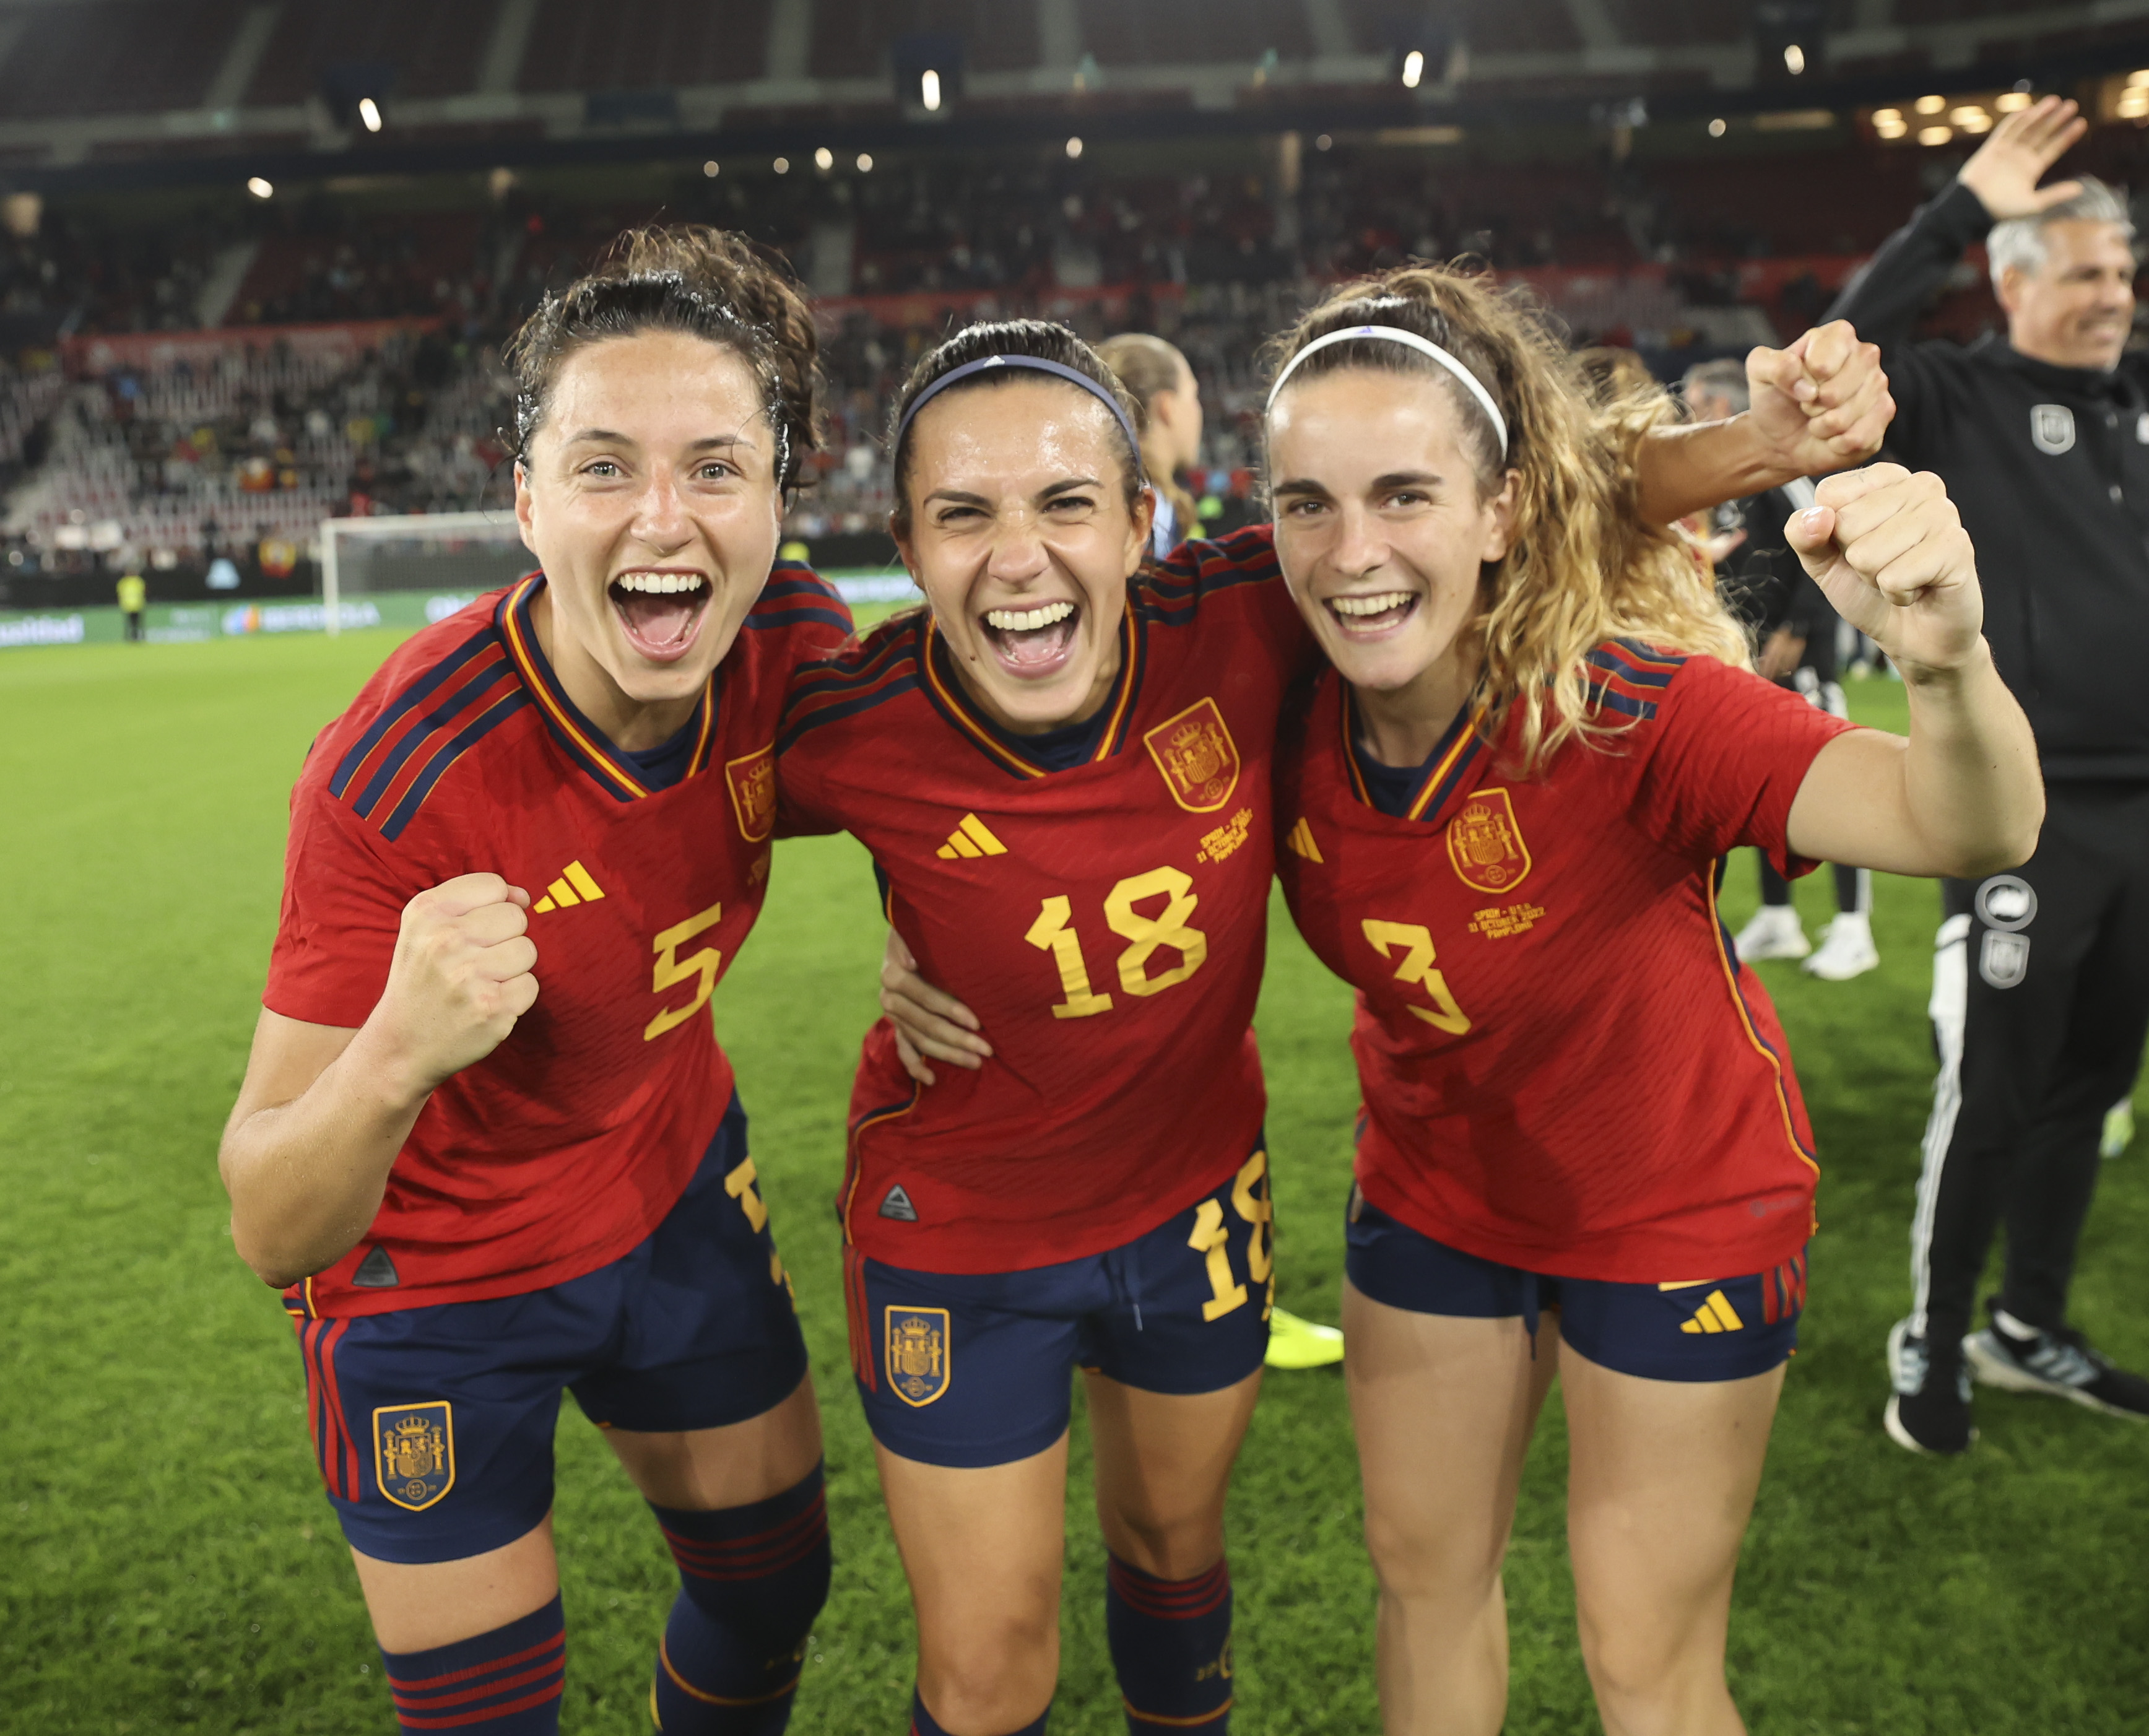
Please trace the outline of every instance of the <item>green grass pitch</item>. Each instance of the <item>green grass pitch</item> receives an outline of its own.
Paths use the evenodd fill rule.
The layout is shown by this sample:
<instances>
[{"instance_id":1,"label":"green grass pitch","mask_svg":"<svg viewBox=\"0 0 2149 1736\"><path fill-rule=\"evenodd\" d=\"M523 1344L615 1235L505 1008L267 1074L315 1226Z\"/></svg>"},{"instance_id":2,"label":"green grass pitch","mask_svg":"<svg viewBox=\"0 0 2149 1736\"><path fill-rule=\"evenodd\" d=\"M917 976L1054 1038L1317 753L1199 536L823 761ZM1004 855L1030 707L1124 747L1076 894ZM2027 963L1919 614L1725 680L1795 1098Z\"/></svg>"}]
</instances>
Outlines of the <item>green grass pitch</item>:
<instances>
[{"instance_id":1,"label":"green grass pitch","mask_svg":"<svg viewBox=\"0 0 2149 1736\"><path fill-rule=\"evenodd\" d=\"M213 1152L242 1069L275 913L287 792L306 744L393 642L358 636L23 652L0 662L0 1731L325 1736L392 1728L375 1652L302 1428L300 1371L283 1311L233 1255ZM1886 882L1877 896L1882 970L1841 986L1769 965L1818 1128L1825 1172L1810 1308L1744 1560L1729 1646L1735 1693L1757 1733L2124 1733L2149 1728L2149 1434L2051 1401L1981 1395L1982 1445L1959 1464L1912 1459L1882 1438L1882 1336L1906 1301L1906 1235L1931 1061L1923 1009L1937 896L1927 885ZM912 1671L908 1603L846 1370L833 1200L850 1065L871 1009L880 933L863 858L847 840L783 848L766 916L714 1005L753 1118L754 1146L803 1310L828 1423L837 1584L813 1643L793 1728L851 1736L901 1728ZM1271 1377L1240 1467L1231 1522L1238 1606L1238 1730L1251 1733L1374 1730L1369 1576L1341 1384L1333 1372ZM1278 915L1260 1025L1270 1072L1282 1301L1318 1319L1336 1316L1352 1095L1346 997ZM565 1728L576 1733L643 1730L649 1659L675 1581L654 1526L571 1403L560 1425L559 1530L571 1631ZM1556 1401L1536 1441L1507 1577L1514 1643L1512 1731L1564 1735L1597 1728L1575 1641L1561 1523L1565 1441ZM2078 1320L2132 1366L2149 1360L2149 1149L2111 1164L2083 1251ZM1104 1736L1120 1727L1102 1638L1101 1572L1078 1419L1058 1732ZM1900 724L1900 690L1872 682L1855 692L1865 716ZM1727 901L1734 923L1754 898L1751 858L1734 864ZM1810 930L1824 918L1824 875L1799 891Z\"/></svg>"}]
</instances>

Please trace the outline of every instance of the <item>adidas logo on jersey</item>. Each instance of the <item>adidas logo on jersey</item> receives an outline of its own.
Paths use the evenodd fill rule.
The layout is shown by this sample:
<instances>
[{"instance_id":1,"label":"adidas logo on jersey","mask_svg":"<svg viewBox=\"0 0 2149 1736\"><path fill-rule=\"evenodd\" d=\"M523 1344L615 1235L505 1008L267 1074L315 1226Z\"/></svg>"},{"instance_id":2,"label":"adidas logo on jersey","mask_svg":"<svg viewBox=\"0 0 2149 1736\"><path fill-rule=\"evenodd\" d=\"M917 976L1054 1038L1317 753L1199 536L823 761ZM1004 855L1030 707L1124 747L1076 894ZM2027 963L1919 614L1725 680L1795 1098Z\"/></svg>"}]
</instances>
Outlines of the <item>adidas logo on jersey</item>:
<instances>
[{"instance_id":1,"label":"adidas logo on jersey","mask_svg":"<svg viewBox=\"0 0 2149 1736\"><path fill-rule=\"evenodd\" d=\"M571 908L581 903L601 901L606 894L578 860L567 864L561 877L551 882L545 894L532 907L532 913L546 913L556 909Z\"/></svg>"},{"instance_id":2,"label":"adidas logo on jersey","mask_svg":"<svg viewBox=\"0 0 2149 1736\"><path fill-rule=\"evenodd\" d=\"M974 858L1007 853L1006 848L974 813L965 814L956 830L950 833L947 843L938 849L935 855L943 859Z\"/></svg>"},{"instance_id":3,"label":"adidas logo on jersey","mask_svg":"<svg viewBox=\"0 0 2149 1736\"><path fill-rule=\"evenodd\" d=\"M1322 863L1325 860L1319 850L1306 819L1301 816L1289 833L1286 841L1289 848L1306 860L1316 863Z\"/></svg>"},{"instance_id":4,"label":"adidas logo on jersey","mask_svg":"<svg viewBox=\"0 0 2149 1736\"><path fill-rule=\"evenodd\" d=\"M1682 1324L1681 1331L1688 1334L1714 1334L1742 1330L1744 1323L1720 1290L1712 1290L1694 1316Z\"/></svg>"}]
</instances>

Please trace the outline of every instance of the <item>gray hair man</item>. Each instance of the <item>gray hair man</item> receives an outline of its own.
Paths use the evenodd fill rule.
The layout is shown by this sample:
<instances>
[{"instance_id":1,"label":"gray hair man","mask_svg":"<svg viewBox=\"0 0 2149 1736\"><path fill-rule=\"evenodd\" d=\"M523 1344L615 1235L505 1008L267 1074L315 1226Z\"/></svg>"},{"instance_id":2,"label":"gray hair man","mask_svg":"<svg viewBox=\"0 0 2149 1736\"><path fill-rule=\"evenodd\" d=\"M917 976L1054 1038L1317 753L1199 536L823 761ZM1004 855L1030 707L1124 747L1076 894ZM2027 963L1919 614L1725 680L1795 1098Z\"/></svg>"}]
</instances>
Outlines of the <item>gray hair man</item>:
<instances>
[{"instance_id":1,"label":"gray hair man","mask_svg":"<svg viewBox=\"0 0 2149 1736\"><path fill-rule=\"evenodd\" d=\"M1913 1311L1890 1334L1889 1435L1912 1450L1955 1454L1971 1444L1970 1381L2065 1397L2104 1413L2149 1418L2149 1381L2116 1368L2068 1324L2067 1304L2077 1245L2097 1177L2106 1114L2131 1094L2149 1027L2149 356L2127 349L2135 312L2133 227L2120 194L2090 178L2038 184L2087 128L2073 103L2046 98L2004 118L1946 189L1880 249L1831 310L1880 343L1898 410L1888 445L1905 462L1941 475L1976 548L1991 655L2032 721L2047 787L2047 818L2036 856L2017 870L1980 882L1945 882L1931 1006L1940 1059L1913 1226ZM1981 239L2007 330L1970 346L1908 341L1917 311ZM2005 1222L2006 1271L1985 1328L1972 1332L1977 1287L1994 1234Z\"/></svg>"}]
</instances>

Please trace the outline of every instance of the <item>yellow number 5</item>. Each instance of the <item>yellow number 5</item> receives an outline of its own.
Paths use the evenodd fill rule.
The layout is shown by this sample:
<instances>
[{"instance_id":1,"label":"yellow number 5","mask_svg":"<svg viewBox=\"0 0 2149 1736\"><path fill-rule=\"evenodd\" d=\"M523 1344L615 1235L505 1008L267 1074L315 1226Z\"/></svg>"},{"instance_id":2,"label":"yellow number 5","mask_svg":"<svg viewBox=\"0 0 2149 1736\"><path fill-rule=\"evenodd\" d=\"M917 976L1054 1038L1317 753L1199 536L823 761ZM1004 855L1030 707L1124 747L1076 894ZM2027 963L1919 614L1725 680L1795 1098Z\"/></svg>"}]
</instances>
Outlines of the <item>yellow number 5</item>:
<instances>
[{"instance_id":1,"label":"yellow number 5","mask_svg":"<svg viewBox=\"0 0 2149 1736\"><path fill-rule=\"evenodd\" d=\"M652 1040L687 1021L707 1004L720 973L722 953L714 947L705 947L682 959L677 949L720 921L722 908L720 903L656 935L652 942L656 956L652 974L652 991L660 994L699 975L698 984L692 1001L683 1005L662 1009L645 1028L644 1040Z\"/></svg>"},{"instance_id":2,"label":"yellow number 5","mask_svg":"<svg viewBox=\"0 0 2149 1736\"><path fill-rule=\"evenodd\" d=\"M1395 980L1422 986L1435 1005L1432 1010L1412 1005L1408 1009L1415 1016L1443 1031L1457 1036L1471 1030L1471 1021L1460 1008L1439 970L1433 967L1437 952L1428 930L1424 925L1400 923L1367 918L1361 923L1366 939L1385 960L1394 947L1404 948L1404 956L1394 972Z\"/></svg>"}]
</instances>

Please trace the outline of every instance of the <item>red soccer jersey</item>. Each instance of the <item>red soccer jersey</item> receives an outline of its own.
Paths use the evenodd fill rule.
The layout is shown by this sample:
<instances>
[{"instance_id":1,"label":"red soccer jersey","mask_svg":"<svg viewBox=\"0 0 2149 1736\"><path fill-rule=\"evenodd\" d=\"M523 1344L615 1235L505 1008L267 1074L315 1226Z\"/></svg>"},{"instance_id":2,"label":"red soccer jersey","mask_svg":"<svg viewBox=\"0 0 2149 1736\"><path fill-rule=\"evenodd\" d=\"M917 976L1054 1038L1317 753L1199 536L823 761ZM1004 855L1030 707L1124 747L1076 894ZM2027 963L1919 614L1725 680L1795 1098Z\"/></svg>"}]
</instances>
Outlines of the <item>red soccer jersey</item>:
<instances>
[{"instance_id":1,"label":"red soccer jersey","mask_svg":"<svg viewBox=\"0 0 2149 1736\"><path fill-rule=\"evenodd\" d=\"M916 954L922 974L975 1010L996 1052L979 1072L944 1065L933 1088L918 1091L900 1066L886 1021L868 1033L854 1088L849 1165L841 1203L848 1240L868 1255L901 1267L954 1273L1019 1271L1121 1245L1195 1203L1244 1163L1259 1133L1266 1102L1251 1025L1264 961L1266 893L1272 871L1271 768L1280 704L1306 643L1263 534L1189 546L1130 583L1120 675L1086 762L1054 772L987 721L964 693L927 613L901 616L799 682L779 742L784 831L849 830L869 848L886 883L890 920Z\"/></svg>"},{"instance_id":2,"label":"red soccer jersey","mask_svg":"<svg viewBox=\"0 0 2149 1736\"><path fill-rule=\"evenodd\" d=\"M264 999L272 1011L313 1024L357 1027L384 991L403 907L418 893L465 873L492 871L530 890L540 999L501 1046L435 1090L394 1164L380 1214L359 1245L294 1292L296 1303L319 1316L351 1316L531 1291L596 1269L650 1234L683 1190L729 1101L733 1079L705 1007L757 915L767 883L775 809L773 736L793 669L844 642L850 617L829 586L803 568L779 567L702 697L690 769L677 784L654 791L572 705L540 652L528 611L543 577L536 574L416 635L396 651L313 746L294 793L281 920Z\"/></svg>"},{"instance_id":3,"label":"red soccer jersey","mask_svg":"<svg viewBox=\"0 0 2149 1736\"><path fill-rule=\"evenodd\" d=\"M1809 1236L1815 1176L1811 1135L1780 1027L1758 979L1738 964L1715 908L1714 864L1733 846L1759 844L1788 873L1812 866L1788 858L1787 812L1816 752L1846 725L1754 676L1706 657L1684 657L1618 641L1589 657L1602 706L1632 726L1602 747L1571 741L1532 779L1460 722L1432 760L1406 818L1371 807L1349 748L1350 709L1343 682L1327 672L1279 749L1280 875L1301 933L1321 959L1359 990L1354 1043L1365 1106L1356 1175L1369 1200L1426 1235L1484 1258L1561 1276L1658 1283L1750 1273L1789 1259Z\"/></svg>"}]
</instances>

